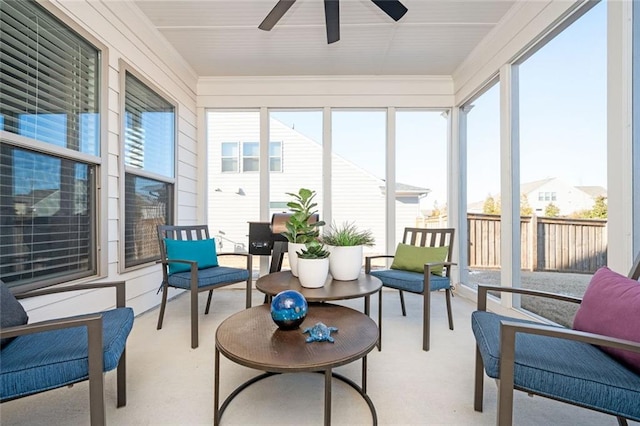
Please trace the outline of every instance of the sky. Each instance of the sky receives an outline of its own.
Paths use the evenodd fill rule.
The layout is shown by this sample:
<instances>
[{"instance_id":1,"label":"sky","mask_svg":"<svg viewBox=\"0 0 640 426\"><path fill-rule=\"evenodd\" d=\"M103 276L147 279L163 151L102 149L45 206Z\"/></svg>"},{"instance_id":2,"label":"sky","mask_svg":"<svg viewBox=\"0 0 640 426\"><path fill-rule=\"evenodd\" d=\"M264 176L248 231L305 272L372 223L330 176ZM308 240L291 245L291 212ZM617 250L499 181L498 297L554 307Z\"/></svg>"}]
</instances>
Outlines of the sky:
<instances>
[{"instance_id":1,"label":"sky","mask_svg":"<svg viewBox=\"0 0 640 426\"><path fill-rule=\"evenodd\" d=\"M600 2L583 16L525 60L518 67L519 80L520 146L521 183L557 176L574 186L606 186L606 2ZM427 201L429 206L446 204L446 120L436 111L397 111L396 124L396 182L432 189ZM467 118L468 179L467 201L483 201L489 194L498 195L500 187L499 103L499 83L471 102L473 106ZM385 177L385 114L383 110L355 111L334 110L332 117L334 153L347 159L381 179ZM322 141L322 111L289 113L275 111L272 115L314 140Z\"/></svg>"}]
</instances>

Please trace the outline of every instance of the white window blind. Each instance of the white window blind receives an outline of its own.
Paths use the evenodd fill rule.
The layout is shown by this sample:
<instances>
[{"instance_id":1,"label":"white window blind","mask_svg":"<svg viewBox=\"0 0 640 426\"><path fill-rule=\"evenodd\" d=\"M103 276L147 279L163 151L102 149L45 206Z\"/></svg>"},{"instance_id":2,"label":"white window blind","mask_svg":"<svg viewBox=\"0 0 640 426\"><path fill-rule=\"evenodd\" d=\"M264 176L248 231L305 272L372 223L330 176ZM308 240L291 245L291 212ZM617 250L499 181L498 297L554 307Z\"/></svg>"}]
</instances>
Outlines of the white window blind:
<instances>
[{"instance_id":1,"label":"white window blind","mask_svg":"<svg viewBox=\"0 0 640 426\"><path fill-rule=\"evenodd\" d=\"M0 278L11 286L18 286L27 290L96 274L96 176L96 164L81 160L79 153L94 155L97 160L100 153L99 73L100 51L33 1L0 1L0 129L9 133L0 143ZM25 138L64 148L65 156L58 156L51 152L38 152ZM12 134L22 136L15 139Z\"/></svg>"},{"instance_id":2,"label":"white window blind","mask_svg":"<svg viewBox=\"0 0 640 426\"><path fill-rule=\"evenodd\" d=\"M175 163L175 106L129 72L125 70L124 135L124 159L126 167L125 180L125 227L124 240L125 266L129 267L150 262L159 258L159 249L156 229L157 225L173 223L173 182Z\"/></svg>"},{"instance_id":3,"label":"white window blind","mask_svg":"<svg viewBox=\"0 0 640 426\"><path fill-rule=\"evenodd\" d=\"M27 1L1 1L0 6L0 58L1 128L10 132L84 153L99 155L98 67L99 61L99 51L33 2Z\"/></svg>"}]
</instances>

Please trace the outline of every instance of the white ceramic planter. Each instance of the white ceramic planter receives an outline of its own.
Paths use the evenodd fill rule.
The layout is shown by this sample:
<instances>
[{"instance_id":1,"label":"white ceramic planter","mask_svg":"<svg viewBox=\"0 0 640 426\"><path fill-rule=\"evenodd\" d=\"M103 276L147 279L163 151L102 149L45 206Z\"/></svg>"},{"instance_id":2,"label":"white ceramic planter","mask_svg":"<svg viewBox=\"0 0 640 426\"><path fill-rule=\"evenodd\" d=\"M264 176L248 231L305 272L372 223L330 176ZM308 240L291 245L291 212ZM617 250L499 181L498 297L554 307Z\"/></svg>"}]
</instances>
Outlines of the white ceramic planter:
<instances>
[{"instance_id":1,"label":"white ceramic planter","mask_svg":"<svg viewBox=\"0 0 640 426\"><path fill-rule=\"evenodd\" d=\"M298 278L298 272L297 263L298 259L297 252L307 247L304 243L294 243L288 242L288 259L292 274Z\"/></svg>"},{"instance_id":2,"label":"white ceramic planter","mask_svg":"<svg viewBox=\"0 0 640 426\"><path fill-rule=\"evenodd\" d=\"M363 260L363 246L327 246L331 254L329 258L330 268L330 272L333 278L337 280L344 281L357 280L362 270Z\"/></svg>"},{"instance_id":3,"label":"white ceramic planter","mask_svg":"<svg viewBox=\"0 0 640 426\"><path fill-rule=\"evenodd\" d=\"M329 269L329 258L321 259L306 259L298 258L297 261L298 276L301 286L308 288L318 288L324 286L325 282L327 281Z\"/></svg>"}]
</instances>

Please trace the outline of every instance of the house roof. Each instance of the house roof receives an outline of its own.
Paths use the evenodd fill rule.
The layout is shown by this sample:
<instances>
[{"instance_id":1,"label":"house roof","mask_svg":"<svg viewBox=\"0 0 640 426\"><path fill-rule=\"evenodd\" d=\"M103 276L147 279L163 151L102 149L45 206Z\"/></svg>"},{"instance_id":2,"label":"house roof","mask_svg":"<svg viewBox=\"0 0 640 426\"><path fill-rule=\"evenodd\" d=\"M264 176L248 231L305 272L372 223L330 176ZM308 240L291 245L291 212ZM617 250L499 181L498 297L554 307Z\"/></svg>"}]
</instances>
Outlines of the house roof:
<instances>
[{"instance_id":1,"label":"house roof","mask_svg":"<svg viewBox=\"0 0 640 426\"><path fill-rule=\"evenodd\" d=\"M576 188L590 195L594 199L598 197L602 196L606 198L607 196L607 191L604 187L598 186L576 186Z\"/></svg>"},{"instance_id":2,"label":"house roof","mask_svg":"<svg viewBox=\"0 0 640 426\"><path fill-rule=\"evenodd\" d=\"M426 195L432 191L427 188L419 187L401 183L396 183L396 194L400 196L409 196L407 195L415 196L419 196Z\"/></svg>"}]
</instances>

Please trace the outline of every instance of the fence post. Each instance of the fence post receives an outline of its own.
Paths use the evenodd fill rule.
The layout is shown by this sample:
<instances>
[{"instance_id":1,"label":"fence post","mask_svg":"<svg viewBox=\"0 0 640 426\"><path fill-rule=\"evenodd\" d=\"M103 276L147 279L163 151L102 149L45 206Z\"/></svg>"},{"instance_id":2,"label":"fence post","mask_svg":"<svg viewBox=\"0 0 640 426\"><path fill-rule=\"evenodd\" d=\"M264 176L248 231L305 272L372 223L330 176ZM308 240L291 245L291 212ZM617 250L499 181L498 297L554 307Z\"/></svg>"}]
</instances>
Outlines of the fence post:
<instances>
[{"instance_id":1,"label":"fence post","mask_svg":"<svg viewBox=\"0 0 640 426\"><path fill-rule=\"evenodd\" d=\"M534 271L538 270L538 226L537 215L534 213L532 216L530 225L531 227L531 266L530 271Z\"/></svg>"}]
</instances>

